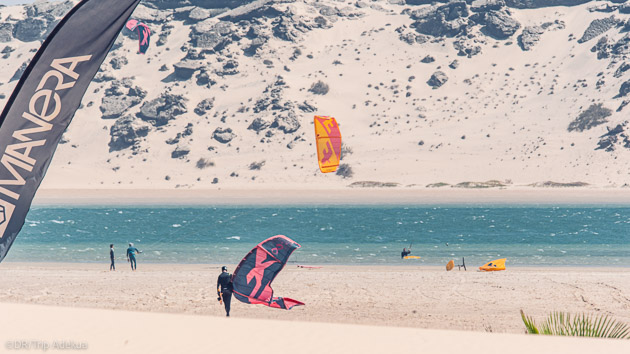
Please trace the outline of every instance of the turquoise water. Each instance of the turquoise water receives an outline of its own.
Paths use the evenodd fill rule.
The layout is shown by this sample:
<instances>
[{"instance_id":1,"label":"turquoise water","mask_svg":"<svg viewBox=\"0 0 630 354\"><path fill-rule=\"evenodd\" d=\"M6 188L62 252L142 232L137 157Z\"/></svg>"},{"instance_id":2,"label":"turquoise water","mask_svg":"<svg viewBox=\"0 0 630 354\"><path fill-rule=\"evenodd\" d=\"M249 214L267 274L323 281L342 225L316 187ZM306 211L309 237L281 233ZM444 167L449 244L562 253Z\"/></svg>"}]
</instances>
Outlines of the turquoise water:
<instances>
[{"instance_id":1,"label":"turquoise water","mask_svg":"<svg viewBox=\"0 0 630 354\"><path fill-rule=\"evenodd\" d=\"M334 207L117 207L33 208L5 261L109 262L109 243L115 243L118 260L124 260L124 253L129 242L144 252L138 259L139 263L237 263L257 243L273 235L284 234L302 245L290 259L301 264L407 264L444 265L448 260L466 258L467 265L477 266L496 258L508 257L508 265L542 266L626 266L630 264L630 208L616 207L375 207L362 206ZM400 251L412 243L413 255L422 256L421 260L400 260Z\"/></svg>"}]
</instances>

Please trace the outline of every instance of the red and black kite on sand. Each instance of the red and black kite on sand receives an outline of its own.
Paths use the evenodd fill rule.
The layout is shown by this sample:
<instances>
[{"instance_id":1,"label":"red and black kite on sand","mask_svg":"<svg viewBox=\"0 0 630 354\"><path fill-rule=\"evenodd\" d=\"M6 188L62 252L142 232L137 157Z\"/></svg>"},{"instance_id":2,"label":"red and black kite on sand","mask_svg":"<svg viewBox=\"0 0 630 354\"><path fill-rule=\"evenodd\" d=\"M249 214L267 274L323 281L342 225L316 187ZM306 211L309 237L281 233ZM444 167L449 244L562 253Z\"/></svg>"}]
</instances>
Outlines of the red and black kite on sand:
<instances>
[{"instance_id":1,"label":"red and black kite on sand","mask_svg":"<svg viewBox=\"0 0 630 354\"><path fill-rule=\"evenodd\" d=\"M260 304L274 308L286 309L288 310L295 306L304 305L302 302L288 298L277 297L273 297L273 290L270 285L278 273L282 270L288 259L294 250L301 247L298 243L283 235L278 235L269 238L260 243L249 252L243 259L237 267L232 276L233 288L233 294L239 301L250 304Z\"/></svg>"}]
</instances>

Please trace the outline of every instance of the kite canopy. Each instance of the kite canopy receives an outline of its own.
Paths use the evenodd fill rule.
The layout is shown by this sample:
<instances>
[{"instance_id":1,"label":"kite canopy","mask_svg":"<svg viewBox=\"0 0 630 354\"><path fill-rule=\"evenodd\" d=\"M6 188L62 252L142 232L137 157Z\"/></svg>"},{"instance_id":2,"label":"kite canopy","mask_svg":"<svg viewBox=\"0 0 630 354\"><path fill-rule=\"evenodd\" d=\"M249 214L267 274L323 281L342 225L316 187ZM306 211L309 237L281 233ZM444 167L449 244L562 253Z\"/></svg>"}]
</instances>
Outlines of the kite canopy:
<instances>
[{"instance_id":1,"label":"kite canopy","mask_svg":"<svg viewBox=\"0 0 630 354\"><path fill-rule=\"evenodd\" d=\"M479 268L480 270L485 271L498 271L505 270L506 268L505 264L506 260L506 258L502 258L504 259L498 259L487 263Z\"/></svg>"},{"instance_id":2,"label":"kite canopy","mask_svg":"<svg viewBox=\"0 0 630 354\"><path fill-rule=\"evenodd\" d=\"M147 25L135 19L131 19L126 23L125 27L131 31L136 31L138 35L139 44L139 48L138 53L145 54L149 46L151 31Z\"/></svg>"},{"instance_id":3,"label":"kite canopy","mask_svg":"<svg viewBox=\"0 0 630 354\"><path fill-rule=\"evenodd\" d=\"M239 264L234 272L232 277L233 287L233 294L239 301L250 304L260 304L275 308L287 309L288 310L295 306L304 305L302 302L288 298L277 297L273 297L273 290L270 285L280 271L282 270L288 259L294 250L301 247L298 243L283 235L278 235L267 239L256 246L247 254Z\"/></svg>"},{"instance_id":4,"label":"kite canopy","mask_svg":"<svg viewBox=\"0 0 630 354\"><path fill-rule=\"evenodd\" d=\"M324 116L315 116L314 121L316 140L319 167L321 172L325 173L337 171L341 157L341 134L335 118Z\"/></svg>"}]
</instances>

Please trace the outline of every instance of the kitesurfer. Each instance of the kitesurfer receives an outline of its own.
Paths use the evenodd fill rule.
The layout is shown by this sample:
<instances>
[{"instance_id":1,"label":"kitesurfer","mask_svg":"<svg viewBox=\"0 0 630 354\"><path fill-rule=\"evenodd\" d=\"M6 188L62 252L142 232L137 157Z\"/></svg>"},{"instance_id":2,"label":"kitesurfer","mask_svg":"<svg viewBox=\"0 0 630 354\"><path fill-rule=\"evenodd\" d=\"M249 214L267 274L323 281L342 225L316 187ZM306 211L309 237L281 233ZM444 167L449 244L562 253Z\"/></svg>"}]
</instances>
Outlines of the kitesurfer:
<instances>
[{"instance_id":1,"label":"kitesurfer","mask_svg":"<svg viewBox=\"0 0 630 354\"><path fill-rule=\"evenodd\" d=\"M136 270L136 261L135 254L143 253L140 251L135 247L134 247L133 243L129 243L129 246L127 250L127 259L131 264L131 268L132 270Z\"/></svg>"},{"instance_id":2,"label":"kitesurfer","mask_svg":"<svg viewBox=\"0 0 630 354\"><path fill-rule=\"evenodd\" d=\"M111 259L110 271L113 270L115 271L115 266L114 262L115 258L114 253L114 244L110 244L110 261Z\"/></svg>"},{"instance_id":3,"label":"kitesurfer","mask_svg":"<svg viewBox=\"0 0 630 354\"><path fill-rule=\"evenodd\" d=\"M401 259L405 259L403 258L407 256L407 255L411 254L411 249L408 250L407 248L403 248L403 251L401 253Z\"/></svg>"},{"instance_id":4,"label":"kitesurfer","mask_svg":"<svg viewBox=\"0 0 630 354\"><path fill-rule=\"evenodd\" d=\"M231 281L232 275L227 272L227 266L222 266L222 272L219 276L217 282L217 293L219 302L223 301L225 308L226 316L229 317L232 292L233 288L232 279Z\"/></svg>"}]
</instances>

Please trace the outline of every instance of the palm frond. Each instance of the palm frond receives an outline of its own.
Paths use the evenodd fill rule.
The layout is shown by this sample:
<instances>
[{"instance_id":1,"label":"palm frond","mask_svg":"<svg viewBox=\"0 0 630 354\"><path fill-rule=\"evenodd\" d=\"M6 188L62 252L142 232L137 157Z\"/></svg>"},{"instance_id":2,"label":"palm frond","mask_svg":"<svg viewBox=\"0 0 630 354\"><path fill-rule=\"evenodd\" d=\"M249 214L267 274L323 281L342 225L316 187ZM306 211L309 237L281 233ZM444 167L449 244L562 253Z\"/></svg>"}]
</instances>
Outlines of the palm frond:
<instances>
[{"instance_id":1,"label":"palm frond","mask_svg":"<svg viewBox=\"0 0 630 354\"><path fill-rule=\"evenodd\" d=\"M572 316L570 313L558 312L551 313L547 319L539 326L535 322L531 317L526 316L523 310L520 310L521 316L528 333L533 334L555 335L566 336L594 337L603 338L630 339L630 325L617 321L611 318L607 315L601 315L593 316L585 314Z\"/></svg>"}]
</instances>

